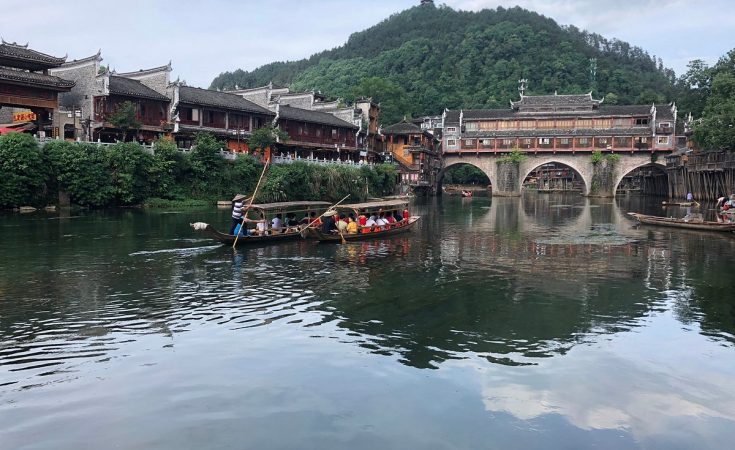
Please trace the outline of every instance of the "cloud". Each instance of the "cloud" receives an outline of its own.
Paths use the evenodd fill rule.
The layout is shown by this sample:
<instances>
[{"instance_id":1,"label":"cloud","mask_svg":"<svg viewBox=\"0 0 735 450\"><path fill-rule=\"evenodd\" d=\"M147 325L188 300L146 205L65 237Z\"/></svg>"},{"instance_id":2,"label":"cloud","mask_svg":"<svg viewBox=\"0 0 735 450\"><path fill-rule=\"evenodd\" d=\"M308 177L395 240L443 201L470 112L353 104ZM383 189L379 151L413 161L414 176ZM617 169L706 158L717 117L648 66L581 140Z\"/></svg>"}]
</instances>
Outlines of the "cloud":
<instances>
[{"instance_id":1,"label":"cloud","mask_svg":"<svg viewBox=\"0 0 735 450\"><path fill-rule=\"evenodd\" d=\"M204 4L196 0L164 1L129 0L123 3L77 0L73 2L4 0L0 28L6 41L30 42L31 47L55 55L69 54L71 59L89 56L101 48L105 62L121 71L157 66L173 60L174 74L194 85L207 86L219 72L240 68L250 70L272 61L295 60L344 44L351 33L365 29L406 8L417 4L418 0L379 0L367 2L360 0L249 1L213 0ZM707 2L687 2L683 0L641 0L636 2L564 0L520 0L512 3L493 0L445 0L450 7L473 10L517 4L553 18L563 24L570 24L631 42L664 59L665 63L681 72L689 58L702 58L712 63L735 43L735 8L729 8L726 0Z\"/></svg>"}]
</instances>

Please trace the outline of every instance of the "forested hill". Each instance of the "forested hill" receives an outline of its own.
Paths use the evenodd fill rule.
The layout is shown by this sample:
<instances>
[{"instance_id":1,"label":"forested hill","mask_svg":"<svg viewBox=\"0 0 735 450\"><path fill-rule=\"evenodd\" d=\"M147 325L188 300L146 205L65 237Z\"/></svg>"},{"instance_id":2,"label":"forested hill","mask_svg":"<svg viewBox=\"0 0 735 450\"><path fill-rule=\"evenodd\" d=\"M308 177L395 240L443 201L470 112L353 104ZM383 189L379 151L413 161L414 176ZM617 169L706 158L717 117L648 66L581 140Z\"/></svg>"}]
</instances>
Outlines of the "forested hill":
<instances>
[{"instance_id":1,"label":"forested hill","mask_svg":"<svg viewBox=\"0 0 735 450\"><path fill-rule=\"evenodd\" d=\"M507 107L510 100L518 97L518 79L528 79L528 94L573 93L593 92L598 97L605 96L608 103L648 103L666 101L671 95L675 75L642 49L569 26L564 28L551 19L520 8L488 10L477 12L457 11L445 6L438 7L428 4L403 11L366 30L352 34L344 46L319 53L300 61L271 63L249 72L238 70L221 74L213 80L211 88L254 87L272 82L281 85L290 85L295 90L319 90L329 95L349 100L362 95L371 96L382 105L382 123L387 124L400 119L403 115L416 116L441 113L444 108ZM596 61L596 77L591 76L591 59Z\"/></svg>"}]
</instances>

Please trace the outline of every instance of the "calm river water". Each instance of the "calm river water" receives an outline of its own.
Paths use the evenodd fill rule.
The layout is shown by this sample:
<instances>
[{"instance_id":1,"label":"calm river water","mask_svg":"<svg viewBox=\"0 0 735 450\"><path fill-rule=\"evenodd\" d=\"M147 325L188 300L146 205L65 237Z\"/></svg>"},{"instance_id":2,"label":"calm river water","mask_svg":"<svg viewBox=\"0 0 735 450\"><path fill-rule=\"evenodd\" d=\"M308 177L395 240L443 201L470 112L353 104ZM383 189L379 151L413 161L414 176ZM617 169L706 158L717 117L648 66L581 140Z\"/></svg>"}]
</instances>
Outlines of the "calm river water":
<instances>
[{"instance_id":1,"label":"calm river water","mask_svg":"<svg viewBox=\"0 0 735 450\"><path fill-rule=\"evenodd\" d=\"M411 206L423 219L412 233L385 240L344 245L299 242L236 251L215 245L190 231L189 222L203 220L227 228L229 211L152 212L133 210L0 216L0 449L187 449L220 448L286 449L732 449L735 435L735 236L635 226L623 213L630 210L664 213L650 200L588 200L577 196L543 195L515 198L434 199Z\"/></svg>"}]
</instances>

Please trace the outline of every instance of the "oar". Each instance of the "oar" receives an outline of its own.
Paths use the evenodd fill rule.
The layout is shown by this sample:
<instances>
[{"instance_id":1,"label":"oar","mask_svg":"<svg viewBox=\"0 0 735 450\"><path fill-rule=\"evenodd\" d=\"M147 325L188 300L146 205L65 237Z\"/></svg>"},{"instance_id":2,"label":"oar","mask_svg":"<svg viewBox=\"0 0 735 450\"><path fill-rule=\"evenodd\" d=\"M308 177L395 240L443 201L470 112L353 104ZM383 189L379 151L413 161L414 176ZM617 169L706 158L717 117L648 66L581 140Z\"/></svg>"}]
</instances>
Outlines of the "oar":
<instances>
[{"instance_id":1,"label":"oar","mask_svg":"<svg viewBox=\"0 0 735 450\"><path fill-rule=\"evenodd\" d=\"M338 202L328 208L319 216L308 224L304 229L308 229L309 228L327 212L329 211L340 204L350 196L350 194L346 196Z\"/></svg>"},{"instance_id":2,"label":"oar","mask_svg":"<svg viewBox=\"0 0 735 450\"><path fill-rule=\"evenodd\" d=\"M241 230L244 225L247 218L247 214L252 205L257 194L261 183L266 172L269 164L269 160L266 160L264 168L256 185L255 189L247 207L243 213L241 225ZM240 233L238 232L232 247L234 249L237 243Z\"/></svg>"}]
</instances>

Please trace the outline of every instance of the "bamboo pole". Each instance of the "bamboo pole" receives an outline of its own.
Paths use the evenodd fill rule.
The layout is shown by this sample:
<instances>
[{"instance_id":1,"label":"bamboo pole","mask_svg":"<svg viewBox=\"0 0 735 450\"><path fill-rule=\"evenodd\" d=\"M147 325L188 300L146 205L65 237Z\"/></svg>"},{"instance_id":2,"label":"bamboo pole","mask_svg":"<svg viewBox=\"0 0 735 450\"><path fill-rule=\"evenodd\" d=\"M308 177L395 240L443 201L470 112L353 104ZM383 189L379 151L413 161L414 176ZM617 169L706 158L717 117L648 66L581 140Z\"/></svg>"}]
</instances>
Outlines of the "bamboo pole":
<instances>
[{"instance_id":1,"label":"bamboo pole","mask_svg":"<svg viewBox=\"0 0 735 450\"><path fill-rule=\"evenodd\" d=\"M269 160L266 160L263 170L257 183L252 196L251 197L249 203L247 207L243 213L241 225L241 230L247 219L247 215L254 201L261 183L269 165ZM240 233L238 232L232 247L234 249L238 241Z\"/></svg>"}]
</instances>

